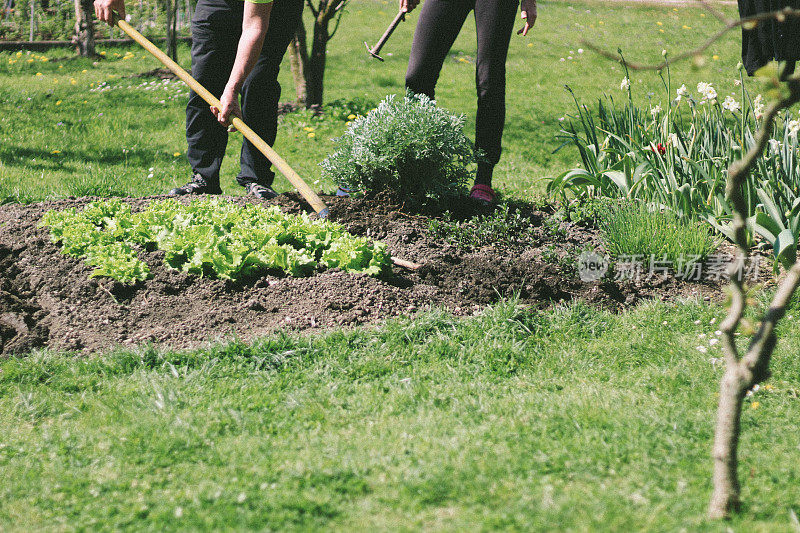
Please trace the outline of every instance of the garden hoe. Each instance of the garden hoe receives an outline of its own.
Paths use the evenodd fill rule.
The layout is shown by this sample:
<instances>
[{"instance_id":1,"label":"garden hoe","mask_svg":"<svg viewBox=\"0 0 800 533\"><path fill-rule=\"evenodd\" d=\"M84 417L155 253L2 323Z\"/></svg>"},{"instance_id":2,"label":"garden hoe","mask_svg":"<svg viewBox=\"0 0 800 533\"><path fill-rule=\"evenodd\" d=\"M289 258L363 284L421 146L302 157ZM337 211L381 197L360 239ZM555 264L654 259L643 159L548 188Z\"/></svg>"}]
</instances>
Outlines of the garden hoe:
<instances>
[{"instance_id":1,"label":"garden hoe","mask_svg":"<svg viewBox=\"0 0 800 533\"><path fill-rule=\"evenodd\" d=\"M239 131L261 152L268 158L302 195L315 211L320 218L326 218L329 213L327 206L319 197L288 164L284 159L257 134L238 117L232 117L232 124ZM145 37L124 20L118 18L115 23L135 41L147 50L184 82L210 105L218 109L222 108L220 101L188 73Z\"/></svg>"},{"instance_id":2,"label":"garden hoe","mask_svg":"<svg viewBox=\"0 0 800 533\"><path fill-rule=\"evenodd\" d=\"M389 27L382 36L376 45L372 49L365 41L364 44L369 54L383 63L384 59L379 54L380 51L399 24L401 22L405 20L405 11L400 11L394 19Z\"/></svg>"}]
</instances>

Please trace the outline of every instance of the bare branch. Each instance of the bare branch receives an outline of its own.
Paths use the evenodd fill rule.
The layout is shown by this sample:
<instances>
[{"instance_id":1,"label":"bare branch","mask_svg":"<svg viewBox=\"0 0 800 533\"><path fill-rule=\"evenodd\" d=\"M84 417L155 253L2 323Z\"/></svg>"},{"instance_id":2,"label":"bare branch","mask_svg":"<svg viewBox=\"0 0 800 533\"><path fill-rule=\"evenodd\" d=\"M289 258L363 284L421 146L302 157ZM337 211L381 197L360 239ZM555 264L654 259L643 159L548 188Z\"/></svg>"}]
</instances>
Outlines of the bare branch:
<instances>
[{"instance_id":1,"label":"bare branch","mask_svg":"<svg viewBox=\"0 0 800 533\"><path fill-rule=\"evenodd\" d=\"M794 10L789 7L782 10L765 13L737 20L729 20L725 27L713 35L695 49L683 52L658 64L645 64L625 62L629 70L649 71L661 70L672 64L695 56L703 52L730 31L741 26L748 28L751 24L754 28L759 22L767 20L776 20L781 22L791 17L800 17L800 10ZM619 62L623 61L619 55L608 51L586 39L582 39L581 43L586 47L606 58Z\"/></svg>"},{"instance_id":2,"label":"bare branch","mask_svg":"<svg viewBox=\"0 0 800 533\"><path fill-rule=\"evenodd\" d=\"M768 369L770 357L776 342L775 329L778 322L784 315L792 296L800 283L800 263L795 263L790 269L778 289L758 331L751 341L750 348L741 363L747 370L753 383L767 379L769 375Z\"/></svg>"},{"instance_id":3,"label":"bare branch","mask_svg":"<svg viewBox=\"0 0 800 533\"><path fill-rule=\"evenodd\" d=\"M311 12L312 12L312 14L315 19L319 16L319 12L315 7L312 1L313 0L306 0L306 4Z\"/></svg>"},{"instance_id":4,"label":"bare branch","mask_svg":"<svg viewBox=\"0 0 800 533\"><path fill-rule=\"evenodd\" d=\"M720 21L727 26L731 24L733 20L727 17L720 11L712 6L705 0L696 0L699 4L716 18Z\"/></svg>"},{"instance_id":5,"label":"bare branch","mask_svg":"<svg viewBox=\"0 0 800 533\"><path fill-rule=\"evenodd\" d=\"M746 353L741 357L735 343L735 334L740 325L747 306L744 284L742 277L744 263L748 255L748 241L746 215L749 209L742 193L742 187L749 173L763 153L773 133L775 119L781 111L800 101L800 72L787 77L785 64L782 71L776 77L775 84L787 88L776 101L769 104L755 137L754 143L743 157L730 165L726 182L726 196L732 207L733 240L736 246L736 258L729 269L730 279L731 303L726 317L721 324L723 347L726 360L726 369L721 381L712 455L714 460L713 487L708 512L710 518L723 518L739 508L740 488L738 477L738 450L742 405L748 390L769 376L769 363L777 341L775 329L796 289L800 286L800 264L795 260L774 296L770 308L764 315L758 330L751 340ZM583 45L604 57L622 63L630 70L661 70L674 63L700 54L728 32L737 27L752 29L765 19L783 22L790 17L800 17L800 10L787 9L760 14L735 21L729 19L702 0L697 2L726 25L694 50L686 51L655 65L633 64L626 62L621 53L614 54L587 40L582 41Z\"/></svg>"},{"instance_id":6,"label":"bare branch","mask_svg":"<svg viewBox=\"0 0 800 533\"><path fill-rule=\"evenodd\" d=\"M343 7L347 4L347 0L343 0L338 5L335 10L338 16L336 18L333 29L329 34L329 38L333 38L336 33L338 29L344 13Z\"/></svg>"}]
</instances>

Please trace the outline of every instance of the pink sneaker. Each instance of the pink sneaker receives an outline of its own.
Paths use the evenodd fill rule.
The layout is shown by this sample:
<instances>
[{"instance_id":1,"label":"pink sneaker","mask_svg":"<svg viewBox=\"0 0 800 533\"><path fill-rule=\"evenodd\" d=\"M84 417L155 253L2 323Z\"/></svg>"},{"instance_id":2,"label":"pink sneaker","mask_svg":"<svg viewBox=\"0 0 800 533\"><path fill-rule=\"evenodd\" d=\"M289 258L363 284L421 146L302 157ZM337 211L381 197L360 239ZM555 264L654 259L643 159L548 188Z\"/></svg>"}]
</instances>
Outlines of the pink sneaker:
<instances>
[{"instance_id":1,"label":"pink sneaker","mask_svg":"<svg viewBox=\"0 0 800 533\"><path fill-rule=\"evenodd\" d=\"M490 186L482 184L475 184L470 191L469 198L478 202L484 206L490 206L495 200L495 193Z\"/></svg>"}]
</instances>

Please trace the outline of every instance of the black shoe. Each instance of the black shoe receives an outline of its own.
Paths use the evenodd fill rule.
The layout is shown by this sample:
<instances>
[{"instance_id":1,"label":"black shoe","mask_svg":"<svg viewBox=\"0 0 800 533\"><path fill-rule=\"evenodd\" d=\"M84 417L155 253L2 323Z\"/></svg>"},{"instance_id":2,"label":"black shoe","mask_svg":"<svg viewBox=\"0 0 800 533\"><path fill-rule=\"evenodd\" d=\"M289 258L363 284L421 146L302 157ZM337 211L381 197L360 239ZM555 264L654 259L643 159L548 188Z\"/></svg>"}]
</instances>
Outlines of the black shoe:
<instances>
[{"instance_id":1,"label":"black shoe","mask_svg":"<svg viewBox=\"0 0 800 533\"><path fill-rule=\"evenodd\" d=\"M271 187L262 185L254 182L251 182L244 185L246 191L248 195L252 196L259 199L266 200L272 199L278 196L278 194Z\"/></svg>"},{"instance_id":2,"label":"black shoe","mask_svg":"<svg viewBox=\"0 0 800 533\"><path fill-rule=\"evenodd\" d=\"M189 182L182 186L171 189L168 193L171 196L197 195L202 194L208 194L217 195L222 193L221 189L218 184L214 187L210 185L206 179L199 174L195 174Z\"/></svg>"}]
</instances>

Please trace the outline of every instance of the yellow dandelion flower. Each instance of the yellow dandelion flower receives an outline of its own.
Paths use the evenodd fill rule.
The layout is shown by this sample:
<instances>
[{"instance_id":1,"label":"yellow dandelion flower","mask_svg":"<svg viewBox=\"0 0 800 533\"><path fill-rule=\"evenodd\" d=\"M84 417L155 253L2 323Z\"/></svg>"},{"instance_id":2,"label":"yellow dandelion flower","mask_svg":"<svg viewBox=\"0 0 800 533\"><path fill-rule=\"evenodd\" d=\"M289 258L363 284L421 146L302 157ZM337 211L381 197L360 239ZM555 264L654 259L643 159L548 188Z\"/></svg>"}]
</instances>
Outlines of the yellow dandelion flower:
<instances>
[{"instance_id":1,"label":"yellow dandelion flower","mask_svg":"<svg viewBox=\"0 0 800 533\"><path fill-rule=\"evenodd\" d=\"M309 138L313 138L315 137L315 133L311 132L307 134L308 139Z\"/></svg>"},{"instance_id":2,"label":"yellow dandelion flower","mask_svg":"<svg viewBox=\"0 0 800 533\"><path fill-rule=\"evenodd\" d=\"M63 65L59 65L58 69L59 67L59 69L63 69Z\"/></svg>"},{"instance_id":3,"label":"yellow dandelion flower","mask_svg":"<svg viewBox=\"0 0 800 533\"><path fill-rule=\"evenodd\" d=\"M88 72L87 69L84 69L80 72L83 74L87 73Z\"/></svg>"},{"instance_id":4,"label":"yellow dandelion flower","mask_svg":"<svg viewBox=\"0 0 800 533\"><path fill-rule=\"evenodd\" d=\"M350 126L352 123L352 121L347 121L346 124L346 126Z\"/></svg>"},{"instance_id":5,"label":"yellow dandelion flower","mask_svg":"<svg viewBox=\"0 0 800 533\"><path fill-rule=\"evenodd\" d=\"M705 18L705 14L703 13L701 13L700 16L701 18Z\"/></svg>"},{"instance_id":6,"label":"yellow dandelion flower","mask_svg":"<svg viewBox=\"0 0 800 533\"><path fill-rule=\"evenodd\" d=\"M527 47L533 47L533 43L529 43L528 42Z\"/></svg>"},{"instance_id":7,"label":"yellow dandelion flower","mask_svg":"<svg viewBox=\"0 0 800 533\"><path fill-rule=\"evenodd\" d=\"M760 407L760 402L755 401L757 402L751 402L751 409L756 409Z\"/></svg>"},{"instance_id":8,"label":"yellow dandelion flower","mask_svg":"<svg viewBox=\"0 0 800 533\"><path fill-rule=\"evenodd\" d=\"M303 130L307 132L313 132L315 128L311 127L306 126L308 127L303 127Z\"/></svg>"},{"instance_id":9,"label":"yellow dandelion flower","mask_svg":"<svg viewBox=\"0 0 800 533\"><path fill-rule=\"evenodd\" d=\"M719 60L720 57L718 55L714 54L712 57L713 60Z\"/></svg>"},{"instance_id":10,"label":"yellow dandelion flower","mask_svg":"<svg viewBox=\"0 0 800 533\"><path fill-rule=\"evenodd\" d=\"M114 53L114 57L120 57L120 54L118 53Z\"/></svg>"},{"instance_id":11,"label":"yellow dandelion flower","mask_svg":"<svg viewBox=\"0 0 800 533\"><path fill-rule=\"evenodd\" d=\"M770 384L766 384L764 387L765 390L769 391L773 390L774 387Z\"/></svg>"},{"instance_id":12,"label":"yellow dandelion flower","mask_svg":"<svg viewBox=\"0 0 800 533\"><path fill-rule=\"evenodd\" d=\"M54 78L53 81L53 83L58 84L59 82L60 81L56 78Z\"/></svg>"},{"instance_id":13,"label":"yellow dandelion flower","mask_svg":"<svg viewBox=\"0 0 800 533\"><path fill-rule=\"evenodd\" d=\"M18 51L15 55L17 56L15 57L21 57L22 55L22 51Z\"/></svg>"},{"instance_id":14,"label":"yellow dandelion flower","mask_svg":"<svg viewBox=\"0 0 800 533\"><path fill-rule=\"evenodd\" d=\"M181 152L174 152L173 155L173 157L177 157L181 156Z\"/></svg>"},{"instance_id":15,"label":"yellow dandelion flower","mask_svg":"<svg viewBox=\"0 0 800 533\"><path fill-rule=\"evenodd\" d=\"M61 153L61 151L56 149L51 151L51 154L57 155Z\"/></svg>"},{"instance_id":16,"label":"yellow dandelion flower","mask_svg":"<svg viewBox=\"0 0 800 533\"><path fill-rule=\"evenodd\" d=\"M674 13L675 12L678 12L678 9L677 8L673 8Z\"/></svg>"},{"instance_id":17,"label":"yellow dandelion flower","mask_svg":"<svg viewBox=\"0 0 800 533\"><path fill-rule=\"evenodd\" d=\"M73 78L70 79L70 84L72 85L76 85L77 83L77 81Z\"/></svg>"},{"instance_id":18,"label":"yellow dandelion flower","mask_svg":"<svg viewBox=\"0 0 800 533\"><path fill-rule=\"evenodd\" d=\"M691 27L687 25L683 25L682 28L683 29L691 29Z\"/></svg>"},{"instance_id":19,"label":"yellow dandelion flower","mask_svg":"<svg viewBox=\"0 0 800 533\"><path fill-rule=\"evenodd\" d=\"M600 25L603 25L604 23L604 21L598 21L599 26Z\"/></svg>"},{"instance_id":20,"label":"yellow dandelion flower","mask_svg":"<svg viewBox=\"0 0 800 533\"><path fill-rule=\"evenodd\" d=\"M104 56L106 55L106 51L101 51L100 50L99 55Z\"/></svg>"},{"instance_id":21,"label":"yellow dandelion flower","mask_svg":"<svg viewBox=\"0 0 800 533\"><path fill-rule=\"evenodd\" d=\"M38 77L43 75L42 74L41 72L38 72L34 75L36 76Z\"/></svg>"},{"instance_id":22,"label":"yellow dandelion flower","mask_svg":"<svg viewBox=\"0 0 800 533\"><path fill-rule=\"evenodd\" d=\"M63 100L58 100L55 105L57 106L61 105L62 101Z\"/></svg>"},{"instance_id":23,"label":"yellow dandelion flower","mask_svg":"<svg viewBox=\"0 0 800 533\"><path fill-rule=\"evenodd\" d=\"M89 102L87 100L83 100L84 105L85 104Z\"/></svg>"},{"instance_id":24,"label":"yellow dandelion flower","mask_svg":"<svg viewBox=\"0 0 800 533\"><path fill-rule=\"evenodd\" d=\"M49 60L49 58L45 57L41 57L41 62L48 62Z\"/></svg>"},{"instance_id":25,"label":"yellow dandelion flower","mask_svg":"<svg viewBox=\"0 0 800 533\"><path fill-rule=\"evenodd\" d=\"M666 31L663 29L659 29L659 32L663 33Z\"/></svg>"},{"instance_id":26,"label":"yellow dandelion flower","mask_svg":"<svg viewBox=\"0 0 800 533\"><path fill-rule=\"evenodd\" d=\"M27 63L29 63L29 64L34 62L34 60L33 59L29 59L28 58Z\"/></svg>"},{"instance_id":27,"label":"yellow dandelion flower","mask_svg":"<svg viewBox=\"0 0 800 533\"><path fill-rule=\"evenodd\" d=\"M349 114L347 117L347 119L351 121L355 119L357 117L353 114Z\"/></svg>"}]
</instances>

